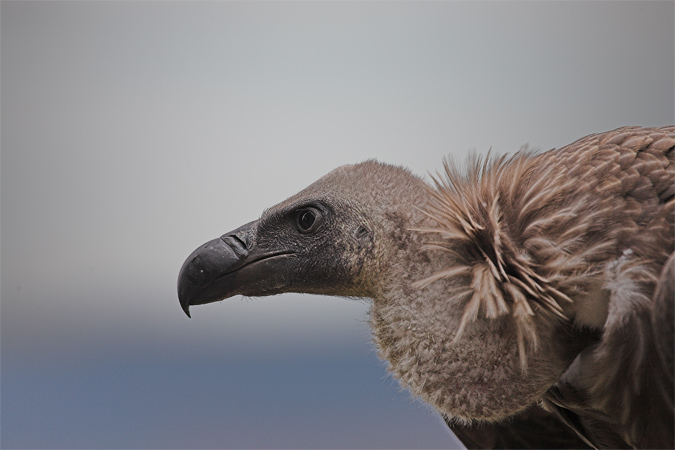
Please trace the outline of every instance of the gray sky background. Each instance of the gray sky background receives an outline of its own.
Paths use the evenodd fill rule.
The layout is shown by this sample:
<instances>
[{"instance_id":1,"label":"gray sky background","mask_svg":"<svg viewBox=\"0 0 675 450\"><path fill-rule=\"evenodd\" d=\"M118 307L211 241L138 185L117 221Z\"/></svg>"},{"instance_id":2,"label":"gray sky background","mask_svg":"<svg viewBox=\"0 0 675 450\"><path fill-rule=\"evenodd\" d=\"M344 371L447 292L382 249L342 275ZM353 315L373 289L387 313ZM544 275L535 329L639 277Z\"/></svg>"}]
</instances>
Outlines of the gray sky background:
<instances>
[{"instance_id":1,"label":"gray sky background","mask_svg":"<svg viewBox=\"0 0 675 450\"><path fill-rule=\"evenodd\" d=\"M456 445L434 415L400 389L373 352L366 320L367 303L333 298L293 295L243 301L239 298L193 309L192 321L183 316L174 290L180 264L196 246L258 217L262 210L290 196L336 166L372 158L407 166L422 176L439 168L445 154L463 158L469 149L512 153L525 143L544 149L561 147L585 135L627 125L657 126L675 123L674 2L132 2L0 2L1 174L1 443L4 448L442 447Z\"/></svg>"}]
</instances>

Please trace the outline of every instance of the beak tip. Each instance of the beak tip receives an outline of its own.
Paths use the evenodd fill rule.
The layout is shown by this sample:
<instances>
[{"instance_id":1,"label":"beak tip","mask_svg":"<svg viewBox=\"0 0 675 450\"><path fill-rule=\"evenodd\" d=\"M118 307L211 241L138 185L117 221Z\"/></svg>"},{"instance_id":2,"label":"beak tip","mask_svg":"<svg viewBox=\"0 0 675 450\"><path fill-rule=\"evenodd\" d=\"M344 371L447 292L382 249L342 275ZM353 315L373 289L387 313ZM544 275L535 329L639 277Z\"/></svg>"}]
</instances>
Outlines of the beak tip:
<instances>
[{"instance_id":1,"label":"beak tip","mask_svg":"<svg viewBox=\"0 0 675 450\"><path fill-rule=\"evenodd\" d=\"M190 302L188 301L183 301L185 300L181 298L180 300L180 304L183 311L187 316L189 318L191 318L190 309Z\"/></svg>"}]
</instances>

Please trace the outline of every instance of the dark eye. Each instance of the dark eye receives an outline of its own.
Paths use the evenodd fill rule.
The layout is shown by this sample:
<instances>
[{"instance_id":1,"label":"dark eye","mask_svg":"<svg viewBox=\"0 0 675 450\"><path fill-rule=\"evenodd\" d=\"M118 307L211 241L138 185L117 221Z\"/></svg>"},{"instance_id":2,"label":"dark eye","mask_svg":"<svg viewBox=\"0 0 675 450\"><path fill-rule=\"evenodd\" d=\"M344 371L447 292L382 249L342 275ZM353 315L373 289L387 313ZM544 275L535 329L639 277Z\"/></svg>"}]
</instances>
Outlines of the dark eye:
<instances>
[{"instance_id":1,"label":"dark eye","mask_svg":"<svg viewBox=\"0 0 675 450\"><path fill-rule=\"evenodd\" d=\"M297 219L297 226L301 232L308 232L312 231L315 226L317 222L318 214L319 213L312 209L303 209L298 212Z\"/></svg>"}]
</instances>

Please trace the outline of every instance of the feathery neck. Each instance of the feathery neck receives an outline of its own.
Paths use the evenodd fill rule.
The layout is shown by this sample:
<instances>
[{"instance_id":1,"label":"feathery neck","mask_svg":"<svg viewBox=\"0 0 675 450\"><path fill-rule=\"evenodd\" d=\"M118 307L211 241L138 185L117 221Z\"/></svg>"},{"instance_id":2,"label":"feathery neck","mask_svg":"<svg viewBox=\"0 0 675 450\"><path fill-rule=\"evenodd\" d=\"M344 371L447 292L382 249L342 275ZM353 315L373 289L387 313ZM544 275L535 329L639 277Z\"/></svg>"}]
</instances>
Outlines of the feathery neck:
<instances>
[{"instance_id":1,"label":"feathery neck","mask_svg":"<svg viewBox=\"0 0 675 450\"><path fill-rule=\"evenodd\" d=\"M396 214L380 237L386 244L380 256L382 279L375 294L371 316L374 337L382 358L389 361L391 371L404 385L449 416L464 420L500 420L526 408L543 395L569 364L573 353L567 349L568 339L561 339L560 334L573 335L565 321L540 320L544 315L533 318L525 300L519 303L535 274L517 272L490 249L490 245L500 246L503 242L493 239L493 224L480 222L500 219L501 215L497 207L500 197L490 190L472 197L472 192L458 193L450 187L446 192L424 188L424 195L405 213ZM520 324L518 314L526 314ZM447 228L443 229L442 222L447 219ZM438 246L432 241L444 241Z\"/></svg>"}]
</instances>

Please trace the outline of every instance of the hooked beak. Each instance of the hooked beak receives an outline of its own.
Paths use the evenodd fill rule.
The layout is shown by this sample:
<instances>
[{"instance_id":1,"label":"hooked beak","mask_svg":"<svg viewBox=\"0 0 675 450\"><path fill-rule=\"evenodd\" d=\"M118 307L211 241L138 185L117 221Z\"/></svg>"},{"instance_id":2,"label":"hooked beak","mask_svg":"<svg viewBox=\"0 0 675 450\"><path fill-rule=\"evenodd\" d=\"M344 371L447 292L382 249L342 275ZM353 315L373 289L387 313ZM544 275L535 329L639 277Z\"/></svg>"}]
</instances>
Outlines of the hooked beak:
<instances>
[{"instance_id":1,"label":"hooked beak","mask_svg":"<svg viewBox=\"0 0 675 450\"><path fill-rule=\"evenodd\" d=\"M191 253L181 268L178 279L178 295L181 307L188 317L190 317L189 306L215 302L238 294L256 296L270 295L281 292L289 281L289 275L283 266L286 259L292 256L292 252L283 249L269 250L260 250L255 244L256 220L204 244Z\"/></svg>"}]
</instances>

